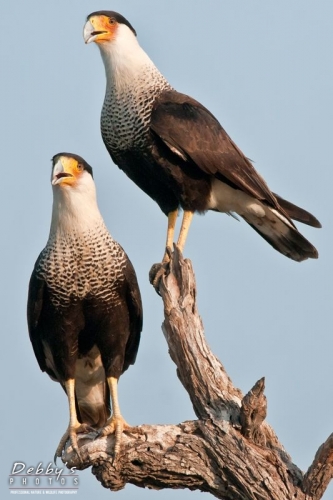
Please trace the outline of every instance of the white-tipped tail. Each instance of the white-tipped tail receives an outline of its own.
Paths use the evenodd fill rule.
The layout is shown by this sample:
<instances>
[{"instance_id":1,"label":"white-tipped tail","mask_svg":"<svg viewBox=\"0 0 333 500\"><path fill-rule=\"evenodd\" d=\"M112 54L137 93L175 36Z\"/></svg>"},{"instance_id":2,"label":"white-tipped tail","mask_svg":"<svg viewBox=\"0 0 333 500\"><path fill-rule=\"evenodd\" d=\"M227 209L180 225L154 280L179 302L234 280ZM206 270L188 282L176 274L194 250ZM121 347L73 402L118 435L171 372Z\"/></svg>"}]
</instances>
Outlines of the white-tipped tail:
<instances>
[{"instance_id":1,"label":"white-tipped tail","mask_svg":"<svg viewBox=\"0 0 333 500\"><path fill-rule=\"evenodd\" d=\"M208 208L222 212L231 213L235 213L242 217L245 221L273 247L282 254L294 260L299 262L309 258L318 258L318 253L316 249L296 228L289 217L288 211L289 209L291 218L296 213L297 220L301 220L311 225L320 225L318 221L312 215L296 206L280 198L287 208L279 210L272 208L242 191L231 187L215 178L212 183L212 187L210 201Z\"/></svg>"},{"instance_id":2,"label":"white-tipped tail","mask_svg":"<svg viewBox=\"0 0 333 500\"><path fill-rule=\"evenodd\" d=\"M265 206L265 217L259 218L251 214L242 215L245 221L272 246L278 251L284 255L296 261L300 262L309 258L318 258L318 253L316 249L285 217L276 210L269 207Z\"/></svg>"}]
</instances>

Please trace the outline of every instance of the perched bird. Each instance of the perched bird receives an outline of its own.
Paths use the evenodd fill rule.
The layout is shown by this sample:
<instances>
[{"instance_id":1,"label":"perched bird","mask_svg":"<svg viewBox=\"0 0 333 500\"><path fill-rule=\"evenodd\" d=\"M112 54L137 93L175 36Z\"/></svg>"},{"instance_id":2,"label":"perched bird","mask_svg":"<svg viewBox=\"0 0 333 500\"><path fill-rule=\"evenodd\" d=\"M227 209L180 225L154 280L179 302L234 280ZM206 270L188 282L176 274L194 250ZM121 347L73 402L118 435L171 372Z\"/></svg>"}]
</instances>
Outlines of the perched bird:
<instances>
[{"instance_id":1,"label":"perched bird","mask_svg":"<svg viewBox=\"0 0 333 500\"><path fill-rule=\"evenodd\" d=\"M95 42L99 48L105 66L107 85L101 116L101 129L103 141L114 162L146 193L154 200L168 217L166 247L172 247L177 213L180 208L184 210L183 218L177 245L183 250L188 231L194 212L202 213L209 210L239 215L279 252L296 261L318 257L317 249L296 229L292 219L316 227L321 227L317 219L308 212L296 206L270 191L264 179L257 173L252 164L231 139L211 112L194 99L173 89L138 43L134 27L121 15L112 11L98 11L88 15L84 30L85 43ZM164 253L163 261L168 261L168 252Z\"/></svg>"},{"instance_id":2,"label":"perched bird","mask_svg":"<svg viewBox=\"0 0 333 500\"><path fill-rule=\"evenodd\" d=\"M68 397L70 416L69 425L58 446L55 457L60 457L68 437L79 457L77 433L100 428L100 436L115 432L116 440L114 451L116 455L120 447L122 431L128 427L120 412L117 393L117 383L120 376L136 359L142 327L142 309L140 293L134 268L121 246L112 238L105 225L97 205L95 186L91 166L77 154L59 153L53 157L51 182L53 190L53 206L50 233L46 246L39 255L30 280L27 311L30 338L40 369L62 385ZM112 416L110 416L110 393L112 405Z\"/></svg>"}]
</instances>

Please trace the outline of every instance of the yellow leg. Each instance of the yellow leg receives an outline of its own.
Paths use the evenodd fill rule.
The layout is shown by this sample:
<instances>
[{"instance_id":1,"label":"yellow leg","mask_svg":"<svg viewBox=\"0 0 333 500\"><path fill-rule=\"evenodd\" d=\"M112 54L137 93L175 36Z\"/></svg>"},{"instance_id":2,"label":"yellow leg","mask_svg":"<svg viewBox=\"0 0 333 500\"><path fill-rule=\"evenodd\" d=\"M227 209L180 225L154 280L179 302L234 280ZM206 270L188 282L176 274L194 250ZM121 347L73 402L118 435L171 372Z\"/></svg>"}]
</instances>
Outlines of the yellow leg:
<instances>
[{"instance_id":1,"label":"yellow leg","mask_svg":"<svg viewBox=\"0 0 333 500\"><path fill-rule=\"evenodd\" d=\"M106 426L100 431L99 435L104 436L115 433L114 459L115 459L120 450L122 433L125 430L130 428L130 427L123 418L121 414L118 399L118 392L117 387L118 383L118 379L114 377L108 377L107 379L110 391L111 400L112 404L112 414L111 418L107 420Z\"/></svg>"},{"instance_id":2,"label":"yellow leg","mask_svg":"<svg viewBox=\"0 0 333 500\"><path fill-rule=\"evenodd\" d=\"M92 430L94 430L86 424L80 424L77 418L76 408L75 401L75 379L69 379L64 383L68 399L69 407L70 418L69 425L65 433L62 437L55 453L54 462L56 462L56 458L62 456L62 452L69 437L73 449L77 454L80 457L77 439L77 434L80 432L86 432Z\"/></svg>"},{"instance_id":3,"label":"yellow leg","mask_svg":"<svg viewBox=\"0 0 333 500\"><path fill-rule=\"evenodd\" d=\"M184 211L180 232L177 244L177 245L182 253L183 251L187 236L191 223L194 213L190 211Z\"/></svg>"},{"instance_id":4,"label":"yellow leg","mask_svg":"<svg viewBox=\"0 0 333 500\"><path fill-rule=\"evenodd\" d=\"M173 245L174 235L177 218L178 212L178 208L174 211L169 213L168 216L168 226L167 231L166 248L173 249ZM162 263L168 262L170 260L167 250L164 254L163 258Z\"/></svg>"}]
</instances>

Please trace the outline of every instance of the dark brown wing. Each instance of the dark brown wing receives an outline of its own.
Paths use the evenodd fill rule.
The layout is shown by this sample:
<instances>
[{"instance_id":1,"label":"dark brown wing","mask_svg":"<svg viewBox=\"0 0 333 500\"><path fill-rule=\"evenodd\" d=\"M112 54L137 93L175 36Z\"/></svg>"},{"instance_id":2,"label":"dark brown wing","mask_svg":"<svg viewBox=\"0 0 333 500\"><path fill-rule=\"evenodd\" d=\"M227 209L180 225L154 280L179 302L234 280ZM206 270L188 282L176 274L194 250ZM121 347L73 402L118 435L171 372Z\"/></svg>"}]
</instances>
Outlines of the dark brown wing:
<instances>
[{"instance_id":1,"label":"dark brown wing","mask_svg":"<svg viewBox=\"0 0 333 500\"><path fill-rule=\"evenodd\" d=\"M162 92L155 104L152 112L151 123L151 130L160 137L171 150L176 151L185 158L190 159L203 171L216 177L260 200L265 201L271 206L280 210L279 204L264 180L256 171L250 162L231 139L214 116L201 104L189 96L173 91Z\"/></svg>"},{"instance_id":2,"label":"dark brown wing","mask_svg":"<svg viewBox=\"0 0 333 500\"><path fill-rule=\"evenodd\" d=\"M128 258L125 270L125 277L127 285L126 290L126 299L130 320L130 335L126 347L124 366L124 372L130 364L134 364L137 354L139 346L142 328L143 320L142 304L140 291L135 271L130 260Z\"/></svg>"},{"instance_id":3,"label":"dark brown wing","mask_svg":"<svg viewBox=\"0 0 333 500\"><path fill-rule=\"evenodd\" d=\"M277 200L280 206L286 211L290 218L297 221L308 225L313 227L320 228L322 227L321 224L316 217L304 209L299 207L288 201L284 199L275 193L273 193Z\"/></svg>"},{"instance_id":4,"label":"dark brown wing","mask_svg":"<svg viewBox=\"0 0 333 500\"><path fill-rule=\"evenodd\" d=\"M38 324L43 305L44 297L45 297L46 285L45 281L37 277L34 269L30 279L29 286L27 308L27 318L29 334L33 349L41 370L45 372L46 366L45 357L41 340L40 338Z\"/></svg>"}]
</instances>

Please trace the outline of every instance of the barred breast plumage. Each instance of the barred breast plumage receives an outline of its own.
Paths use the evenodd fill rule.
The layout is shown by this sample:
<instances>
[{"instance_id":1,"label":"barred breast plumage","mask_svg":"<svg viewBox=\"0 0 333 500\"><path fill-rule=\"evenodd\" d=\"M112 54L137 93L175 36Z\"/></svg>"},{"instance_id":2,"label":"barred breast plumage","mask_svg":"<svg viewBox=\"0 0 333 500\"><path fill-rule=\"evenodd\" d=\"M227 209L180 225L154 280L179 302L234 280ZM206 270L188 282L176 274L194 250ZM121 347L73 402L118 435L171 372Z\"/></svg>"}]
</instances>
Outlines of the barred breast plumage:
<instances>
[{"instance_id":1,"label":"barred breast plumage","mask_svg":"<svg viewBox=\"0 0 333 500\"><path fill-rule=\"evenodd\" d=\"M213 114L196 100L173 89L156 67L139 43L134 29L130 22L119 13L112 11L99 11L89 14L84 29L84 39L86 43L95 42L100 50L106 73L106 94L101 117L102 138L113 160L133 182L154 200L168 217L168 225L166 247L172 249L178 210L185 210L176 246L183 250L194 212L202 213L209 210L239 215L274 248L284 255L296 261L319 257L317 250L296 228L294 220L319 228L320 222L310 213L273 193L249 160L231 139ZM163 262L169 261L169 252L165 250Z\"/></svg>"},{"instance_id":2,"label":"barred breast plumage","mask_svg":"<svg viewBox=\"0 0 333 500\"><path fill-rule=\"evenodd\" d=\"M55 234L51 235L47 244L40 256L35 270L37 278L45 280L50 291L50 298L56 307L66 307L72 300L87 299L94 297L102 299L105 303L116 305L114 301L119 301L117 290L125 278L124 273L127 257L121 246L114 240L103 223L101 223L93 229L82 233L72 232L66 235L59 236Z\"/></svg>"},{"instance_id":3,"label":"barred breast plumage","mask_svg":"<svg viewBox=\"0 0 333 500\"><path fill-rule=\"evenodd\" d=\"M53 158L52 178L53 194L53 204L50 234L47 244L37 260L30 280L28 300L28 324L30 337L37 360L42 371L46 371L51 378L61 384L67 394L70 411L69 425L57 448L56 457L61 455L68 438L78 454L77 433L87 431L92 427L100 429L101 434L106 435L117 429L115 454L119 451L122 429L127 426L120 413L117 395L117 383L120 376L135 361L139 345L142 326L142 309L140 293L134 269L124 250L112 237L105 226L97 205L95 186L92 176L92 168L79 156L67 153L60 153ZM110 417L110 395L113 413Z\"/></svg>"},{"instance_id":4,"label":"barred breast plumage","mask_svg":"<svg viewBox=\"0 0 333 500\"><path fill-rule=\"evenodd\" d=\"M101 114L101 130L103 141L111 153L116 157L120 156L123 151L130 150L141 150L145 148L148 142L147 139L149 131L152 108L156 99L164 90L171 89L170 85L157 68L147 64L139 75L133 77L127 84L121 83L117 84L117 78L112 75L113 84L107 86L106 92Z\"/></svg>"}]
</instances>

